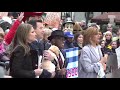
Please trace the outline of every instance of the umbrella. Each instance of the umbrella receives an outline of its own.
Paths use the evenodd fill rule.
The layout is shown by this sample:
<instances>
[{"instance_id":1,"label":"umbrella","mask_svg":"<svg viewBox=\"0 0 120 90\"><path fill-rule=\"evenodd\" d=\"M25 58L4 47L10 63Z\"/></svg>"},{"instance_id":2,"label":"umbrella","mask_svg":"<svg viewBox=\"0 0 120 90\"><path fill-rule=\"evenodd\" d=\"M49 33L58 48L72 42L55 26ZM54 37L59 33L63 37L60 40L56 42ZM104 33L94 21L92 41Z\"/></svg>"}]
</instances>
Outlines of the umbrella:
<instances>
[{"instance_id":1,"label":"umbrella","mask_svg":"<svg viewBox=\"0 0 120 90\"><path fill-rule=\"evenodd\" d=\"M44 13L42 12L24 12L24 16L23 21L27 20L25 19L32 16L40 16Z\"/></svg>"},{"instance_id":2,"label":"umbrella","mask_svg":"<svg viewBox=\"0 0 120 90\"><path fill-rule=\"evenodd\" d=\"M114 18L115 22L115 23L120 24L120 12L107 12L109 13L105 13L95 17L91 19L91 22L95 22L100 24L101 23L109 23L109 19L108 16L111 15L115 15L115 20Z\"/></svg>"}]
</instances>

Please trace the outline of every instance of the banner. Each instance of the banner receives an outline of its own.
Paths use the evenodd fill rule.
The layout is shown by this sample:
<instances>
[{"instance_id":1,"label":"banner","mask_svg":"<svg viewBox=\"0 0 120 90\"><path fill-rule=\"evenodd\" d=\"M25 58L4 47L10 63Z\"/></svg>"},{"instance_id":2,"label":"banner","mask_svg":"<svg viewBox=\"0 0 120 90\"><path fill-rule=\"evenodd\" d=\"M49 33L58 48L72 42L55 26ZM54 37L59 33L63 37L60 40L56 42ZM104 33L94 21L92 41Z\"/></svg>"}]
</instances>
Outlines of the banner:
<instances>
[{"instance_id":1,"label":"banner","mask_svg":"<svg viewBox=\"0 0 120 90\"><path fill-rule=\"evenodd\" d=\"M78 53L79 55L78 51L79 53L78 47L73 48L65 49L67 61L68 61L67 69L67 73L66 77L69 78L78 78Z\"/></svg>"}]
</instances>

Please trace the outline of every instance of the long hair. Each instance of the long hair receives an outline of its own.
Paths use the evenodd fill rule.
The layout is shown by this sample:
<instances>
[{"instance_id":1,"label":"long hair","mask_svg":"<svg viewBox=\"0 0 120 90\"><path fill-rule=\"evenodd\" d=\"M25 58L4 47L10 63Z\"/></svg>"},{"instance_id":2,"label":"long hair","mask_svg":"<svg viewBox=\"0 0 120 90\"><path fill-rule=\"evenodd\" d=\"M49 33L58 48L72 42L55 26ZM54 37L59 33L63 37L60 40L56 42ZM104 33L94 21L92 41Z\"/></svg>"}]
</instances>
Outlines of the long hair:
<instances>
[{"instance_id":1,"label":"long hair","mask_svg":"<svg viewBox=\"0 0 120 90\"><path fill-rule=\"evenodd\" d=\"M88 44L91 44L90 38L94 37L92 36L98 34L99 30L93 27L91 27L87 28L87 29L84 33L83 38L84 36L83 40L83 44L84 46Z\"/></svg>"},{"instance_id":2,"label":"long hair","mask_svg":"<svg viewBox=\"0 0 120 90\"><path fill-rule=\"evenodd\" d=\"M25 54L28 54L30 50L30 48L28 44L27 39L29 33L32 27L30 24L21 24L18 28L14 37L13 42L12 40L13 45L12 43L13 49L12 53L18 46L22 46L24 48Z\"/></svg>"}]
</instances>

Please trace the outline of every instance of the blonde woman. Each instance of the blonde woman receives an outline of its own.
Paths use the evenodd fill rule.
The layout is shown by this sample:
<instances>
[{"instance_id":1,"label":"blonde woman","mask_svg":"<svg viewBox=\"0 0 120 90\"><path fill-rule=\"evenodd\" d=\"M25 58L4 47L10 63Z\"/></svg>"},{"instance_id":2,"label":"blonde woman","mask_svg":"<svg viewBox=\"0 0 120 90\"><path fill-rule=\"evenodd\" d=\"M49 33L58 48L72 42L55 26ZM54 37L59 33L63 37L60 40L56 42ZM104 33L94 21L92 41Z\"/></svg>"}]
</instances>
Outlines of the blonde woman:
<instances>
[{"instance_id":1,"label":"blonde woman","mask_svg":"<svg viewBox=\"0 0 120 90\"><path fill-rule=\"evenodd\" d=\"M102 78L103 77L105 76L104 70L106 69L106 64L105 64L107 60L107 56L106 58L107 54L104 58L102 55L101 49L99 45L99 41L100 39L99 34L99 30L94 28L95 27L89 27L84 34L84 40L83 38L84 43L84 47L82 48L81 53L79 60L78 67L79 65L79 78L97 78L98 76Z\"/></svg>"}]
</instances>

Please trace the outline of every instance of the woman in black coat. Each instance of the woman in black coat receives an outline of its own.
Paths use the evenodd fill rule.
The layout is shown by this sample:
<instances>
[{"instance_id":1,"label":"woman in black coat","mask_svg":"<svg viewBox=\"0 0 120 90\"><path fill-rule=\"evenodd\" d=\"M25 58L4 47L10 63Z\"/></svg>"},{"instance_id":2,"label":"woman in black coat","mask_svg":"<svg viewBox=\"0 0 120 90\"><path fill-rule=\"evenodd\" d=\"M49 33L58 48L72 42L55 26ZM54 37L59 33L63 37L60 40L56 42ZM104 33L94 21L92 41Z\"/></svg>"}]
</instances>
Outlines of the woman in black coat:
<instances>
[{"instance_id":1,"label":"woman in black coat","mask_svg":"<svg viewBox=\"0 0 120 90\"><path fill-rule=\"evenodd\" d=\"M36 37L36 33L34 31L33 27L31 25L27 24L21 24L18 28L16 32L15 36L13 40L13 51L11 52L10 63L10 75L14 78L36 78L34 77L38 76L42 78L50 78L52 74L50 73L46 70L41 69L39 65L38 67L38 52L36 50L32 50L30 47L30 43L34 41L35 41Z\"/></svg>"},{"instance_id":2,"label":"woman in black coat","mask_svg":"<svg viewBox=\"0 0 120 90\"><path fill-rule=\"evenodd\" d=\"M80 51L82 49L83 45L83 37L82 32L78 32L80 33L76 33L74 36L74 43L73 43L75 47L78 47Z\"/></svg>"}]
</instances>

